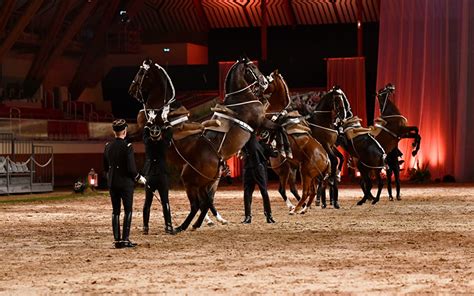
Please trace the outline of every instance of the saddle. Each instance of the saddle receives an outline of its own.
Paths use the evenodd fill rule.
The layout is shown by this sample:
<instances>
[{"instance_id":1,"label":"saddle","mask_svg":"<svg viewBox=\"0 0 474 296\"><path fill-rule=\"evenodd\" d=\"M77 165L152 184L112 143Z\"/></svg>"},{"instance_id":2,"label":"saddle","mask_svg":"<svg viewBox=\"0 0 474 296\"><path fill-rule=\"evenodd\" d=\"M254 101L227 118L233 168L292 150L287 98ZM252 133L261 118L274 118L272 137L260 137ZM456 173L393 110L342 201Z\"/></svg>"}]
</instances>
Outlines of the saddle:
<instances>
[{"instance_id":1,"label":"saddle","mask_svg":"<svg viewBox=\"0 0 474 296\"><path fill-rule=\"evenodd\" d=\"M173 127L173 140L177 141L192 135L197 134L202 132L204 128L203 125L197 122L190 122L188 118L190 113L183 105L177 109L171 111L168 115L169 120ZM174 121L177 124L173 124Z\"/></svg>"},{"instance_id":2,"label":"saddle","mask_svg":"<svg viewBox=\"0 0 474 296\"><path fill-rule=\"evenodd\" d=\"M311 135L311 130L306 122L299 113L299 112L295 110L288 113L284 118L280 119L281 124L285 129L288 135L304 134Z\"/></svg>"},{"instance_id":3,"label":"saddle","mask_svg":"<svg viewBox=\"0 0 474 296\"><path fill-rule=\"evenodd\" d=\"M388 122L380 117L374 120L374 126L369 127L371 130L370 134L374 137L377 137L380 133L382 130L383 129L379 127L376 125L382 126L384 127L387 123Z\"/></svg>"},{"instance_id":4,"label":"saddle","mask_svg":"<svg viewBox=\"0 0 474 296\"><path fill-rule=\"evenodd\" d=\"M373 129L372 128L372 127L368 128L362 127L361 122L363 120L356 116L351 117L345 120L343 125L344 131L344 133L348 139L349 140L351 140L358 136L364 135L366 134L370 134Z\"/></svg>"}]
</instances>

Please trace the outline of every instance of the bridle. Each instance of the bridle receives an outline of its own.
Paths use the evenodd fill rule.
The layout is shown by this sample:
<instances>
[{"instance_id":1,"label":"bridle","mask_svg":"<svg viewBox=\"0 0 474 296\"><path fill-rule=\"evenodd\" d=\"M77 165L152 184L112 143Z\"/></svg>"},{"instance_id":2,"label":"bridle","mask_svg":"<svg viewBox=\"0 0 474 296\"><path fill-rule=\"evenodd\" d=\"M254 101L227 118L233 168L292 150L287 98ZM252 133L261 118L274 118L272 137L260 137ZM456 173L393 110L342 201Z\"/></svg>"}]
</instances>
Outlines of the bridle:
<instances>
[{"instance_id":1,"label":"bridle","mask_svg":"<svg viewBox=\"0 0 474 296\"><path fill-rule=\"evenodd\" d=\"M144 61L134 79L131 84L133 85L137 84L135 90L131 95L136 99L142 104L146 119L148 120L147 109L145 100L142 91L142 85L144 80L147 75L149 70L151 69L151 65ZM165 76L167 81L164 86L165 92L163 100L163 106L171 104L175 101L175 95L176 95L174 86L168 74L165 69L158 64L154 62L154 66L161 70ZM170 86L172 94L170 99L167 102L166 100L167 82Z\"/></svg>"},{"instance_id":2,"label":"bridle","mask_svg":"<svg viewBox=\"0 0 474 296\"><path fill-rule=\"evenodd\" d=\"M249 67L246 65L253 65L253 61L249 61L245 63L244 68L245 66L245 71L249 71L253 77L254 81L248 85L241 89L228 93L226 93L224 98L225 98L245 92L249 90L256 96L260 98L260 94L263 94L264 92L268 87L269 83L268 81L263 74L258 75ZM240 63L240 61L236 61L238 62L234 63L228 72L225 81L227 81L229 73L232 72L233 68ZM258 88L253 87L257 84L258 84Z\"/></svg>"},{"instance_id":3,"label":"bridle","mask_svg":"<svg viewBox=\"0 0 474 296\"><path fill-rule=\"evenodd\" d=\"M387 104L388 99L390 95L391 94L392 94L395 89L393 86L386 86L383 90L378 93L377 96L381 97L379 96L385 95L383 104L381 108L381 114L382 116L384 112Z\"/></svg>"}]
</instances>

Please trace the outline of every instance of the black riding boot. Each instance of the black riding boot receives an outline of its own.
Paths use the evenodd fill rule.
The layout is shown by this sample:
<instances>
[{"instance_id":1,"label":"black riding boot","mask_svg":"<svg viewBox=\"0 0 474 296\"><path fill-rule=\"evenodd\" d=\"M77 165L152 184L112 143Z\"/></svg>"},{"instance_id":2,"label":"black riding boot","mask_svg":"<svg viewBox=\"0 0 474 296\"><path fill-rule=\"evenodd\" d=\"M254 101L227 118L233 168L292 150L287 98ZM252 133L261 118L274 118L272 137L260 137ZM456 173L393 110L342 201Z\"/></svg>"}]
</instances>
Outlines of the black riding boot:
<instances>
[{"instance_id":1,"label":"black riding boot","mask_svg":"<svg viewBox=\"0 0 474 296\"><path fill-rule=\"evenodd\" d=\"M338 192L335 188L331 187L330 188L330 196L332 200L332 202L333 208L338 209L340 208L340 205L338 203Z\"/></svg>"},{"instance_id":2,"label":"black riding boot","mask_svg":"<svg viewBox=\"0 0 474 296\"><path fill-rule=\"evenodd\" d=\"M130 229L131 227L132 216L132 212L127 212L124 217L123 230L123 234L122 239L123 243L123 247L134 247L137 245L129 240Z\"/></svg>"},{"instance_id":3,"label":"black riding boot","mask_svg":"<svg viewBox=\"0 0 474 296\"><path fill-rule=\"evenodd\" d=\"M169 203L163 203L162 205L164 218L165 222L165 232L172 235L176 234L176 232L173 228L171 214L170 210Z\"/></svg>"},{"instance_id":4,"label":"black riding boot","mask_svg":"<svg viewBox=\"0 0 474 296\"><path fill-rule=\"evenodd\" d=\"M251 217L251 212L252 196L247 194L244 194L244 208L245 216L243 221L241 222L244 224L251 224L252 216Z\"/></svg>"},{"instance_id":5,"label":"black riding boot","mask_svg":"<svg viewBox=\"0 0 474 296\"><path fill-rule=\"evenodd\" d=\"M272 216L272 214L270 202L268 194L262 194L264 209L264 214L266 218L266 222L269 223L276 223Z\"/></svg>"},{"instance_id":6,"label":"black riding boot","mask_svg":"<svg viewBox=\"0 0 474 296\"><path fill-rule=\"evenodd\" d=\"M149 233L149 224L150 212L150 208L145 206L144 205L143 212L143 233L144 235L148 235Z\"/></svg>"},{"instance_id":7,"label":"black riding boot","mask_svg":"<svg viewBox=\"0 0 474 296\"><path fill-rule=\"evenodd\" d=\"M120 215L113 214L112 217L112 221L114 240L114 244L115 248L123 248L122 243L120 239Z\"/></svg>"}]
</instances>

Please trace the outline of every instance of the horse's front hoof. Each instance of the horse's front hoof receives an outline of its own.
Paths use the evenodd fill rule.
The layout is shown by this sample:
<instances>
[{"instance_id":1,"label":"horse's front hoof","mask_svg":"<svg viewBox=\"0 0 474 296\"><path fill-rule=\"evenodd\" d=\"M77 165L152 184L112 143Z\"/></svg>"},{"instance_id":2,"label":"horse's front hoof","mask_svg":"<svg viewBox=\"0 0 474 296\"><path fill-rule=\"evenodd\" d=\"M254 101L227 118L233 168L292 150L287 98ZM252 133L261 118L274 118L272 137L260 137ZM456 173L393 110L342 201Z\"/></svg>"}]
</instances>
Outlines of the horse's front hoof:
<instances>
[{"instance_id":1,"label":"horse's front hoof","mask_svg":"<svg viewBox=\"0 0 474 296\"><path fill-rule=\"evenodd\" d=\"M209 226L214 226L215 224L212 220L208 220L210 221L207 221L206 225Z\"/></svg>"},{"instance_id":2,"label":"horse's front hoof","mask_svg":"<svg viewBox=\"0 0 474 296\"><path fill-rule=\"evenodd\" d=\"M337 202L336 203L335 202L333 206L335 209L339 209L340 207L340 206Z\"/></svg>"},{"instance_id":3,"label":"horse's front hoof","mask_svg":"<svg viewBox=\"0 0 474 296\"><path fill-rule=\"evenodd\" d=\"M175 230L176 234L181 232L184 231L183 227L181 226L179 226L175 228Z\"/></svg>"},{"instance_id":4,"label":"horse's front hoof","mask_svg":"<svg viewBox=\"0 0 474 296\"><path fill-rule=\"evenodd\" d=\"M375 199L372 201L372 205L375 205L379 200L380 199Z\"/></svg>"},{"instance_id":5,"label":"horse's front hoof","mask_svg":"<svg viewBox=\"0 0 474 296\"><path fill-rule=\"evenodd\" d=\"M219 221L218 222L222 223L220 224L223 225L227 225L228 223L228 221L222 218L217 220Z\"/></svg>"},{"instance_id":6,"label":"horse's front hoof","mask_svg":"<svg viewBox=\"0 0 474 296\"><path fill-rule=\"evenodd\" d=\"M400 201L402 199L400 198L402 197L398 196L396 197L397 201Z\"/></svg>"},{"instance_id":7,"label":"horse's front hoof","mask_svg":"<svg viewBox=\"0 0 474 296\"><path fill-rule=\"evenodd\" d=\"M393 201L394 200L392 196L389 196L389 201Z\"/></svg>"},{"instance_id":8,"label":"horse's front hoof","mask_svg":"<svg viewBox=\"0 0 474 296\"><path fill-rule=\"evenodd\" d=\"M302 215L306 213L308 209L309 208L305 207L298 213Z\"/></svg>"},{"instance_id":9,"label":"horse's front hoof","mask_svg":"<svg viewBox=\"0 0 474 296\"><path fill-rule=\"evenodd\" d=\"M296 210L294 207L293 209L289 211L289 215L295 215L296 212L294 211Z\"/></svg>"},{"instance_id":10,"label":"horse's front hoof","mask_svg":"<svg viewBox=\"0 0 474 296\"><path fill-rule=\"evenodd\" d=\"M356 203L358 204L356 205L360 206L364 204L365 202L366 201L362 200Z\"/></svg>"}]
</instances>

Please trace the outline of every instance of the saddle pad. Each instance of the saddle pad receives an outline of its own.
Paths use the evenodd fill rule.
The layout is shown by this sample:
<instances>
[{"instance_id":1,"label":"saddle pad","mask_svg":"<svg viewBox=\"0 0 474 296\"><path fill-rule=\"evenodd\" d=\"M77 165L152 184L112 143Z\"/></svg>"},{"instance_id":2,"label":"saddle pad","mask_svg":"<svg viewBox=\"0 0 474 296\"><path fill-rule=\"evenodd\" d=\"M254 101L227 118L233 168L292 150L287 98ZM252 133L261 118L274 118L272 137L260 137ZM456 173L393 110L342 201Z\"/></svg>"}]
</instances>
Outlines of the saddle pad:
<instances>
[{"instance_id":1,"label":"saddle pad","mask_svg":"<svg viewBox=\"0 0 474 296\"><path fill-rule=\"evenodd\" d=\"M196 130L187 130L175 132L173 134L173 140L178 141L189 136L201 133L203 131L199 129L194 129Z\"/></svg>"},{"instance_id":2,"label":"saddle pad","mask_svg":"<svg viewBox=\"0 0 474 296\"><path fill-rule=\"evenodd\" d=\"M382 130L381 128L374 126L370 126L371 131L370 133L373 137L377 137L380 133ZM380 124L378 125L385 126L387 123L388 122L379 117L380 118L375 119L374 122L376 124Z\"/></svg>"},{"instance_id":3,"label":"saddle pad","mask_svg":"<svg viewBox=\"0 0 474 296\"><path fill-rule=\"evenodd\" d=\"M214 119L218 122L220 122L220 124L218 125L205 126L204 130L209 130L219 132L226 133L229 131L231 124L230 120L224 118L220 118L217 120L218 119ZM211 120L208 121L212 121L212 118Z\"/></svg>"},{"instance_id":4,"label":"saddle pad","mask_svg":"<svg viewBox=\"0 0 474 296\"><path fill-rule=\"evenodd\" d=\"M169 112L168 117L171 118L180 116L185 115L189 116L190 113L189 112L184 106L182 106L177 109L173 110Z\"/></svg>"},{"instance_id":5,"label":"saddle pad","mask_svg":"<svg viewBox=\"0 0 474 296\"><path fill-rule=\"evenodd\" d=\"M188 136L200 133L203 131L204 127L203 125L197 122L184 122L173 127L173 140L180 140Z\"/></svg>"},{"instance_id":6,"label":"saddle pad","mask_svg":"<svg viewBox=\"0 0 474 296\"><path fill-rule=\"evenodd\" d=\"M308 127L302 124L293 124L295 125L287 126L286 128L287 134L291 135L296 134L306 134L311 135L311 129Z\"/></svg>"},{"instance_id":7,"label":"saddle pad","mask_svg":"<svg viewBox=\"0 0 474 296\"><path fill-rule=\"evenodd\" d=\"M216 112L218 112L226 114L233 116L235 116L237 113L223 105L217 104L215 105L217 106L211 107L211 111Z\"/></svg>"},{"instance_id":8,"label":"saddle pad","mask_svg":"<svg viewBox=\"0 0 474 296\"><path fill-rule=\"evenodd\" d=\"M348 139L351 140L356 137L361 135L370 134L372 133L372 129L373 127L368 128L360 127L351 127L346 129L345 134Z\"/></svg>"}]
</instances>

